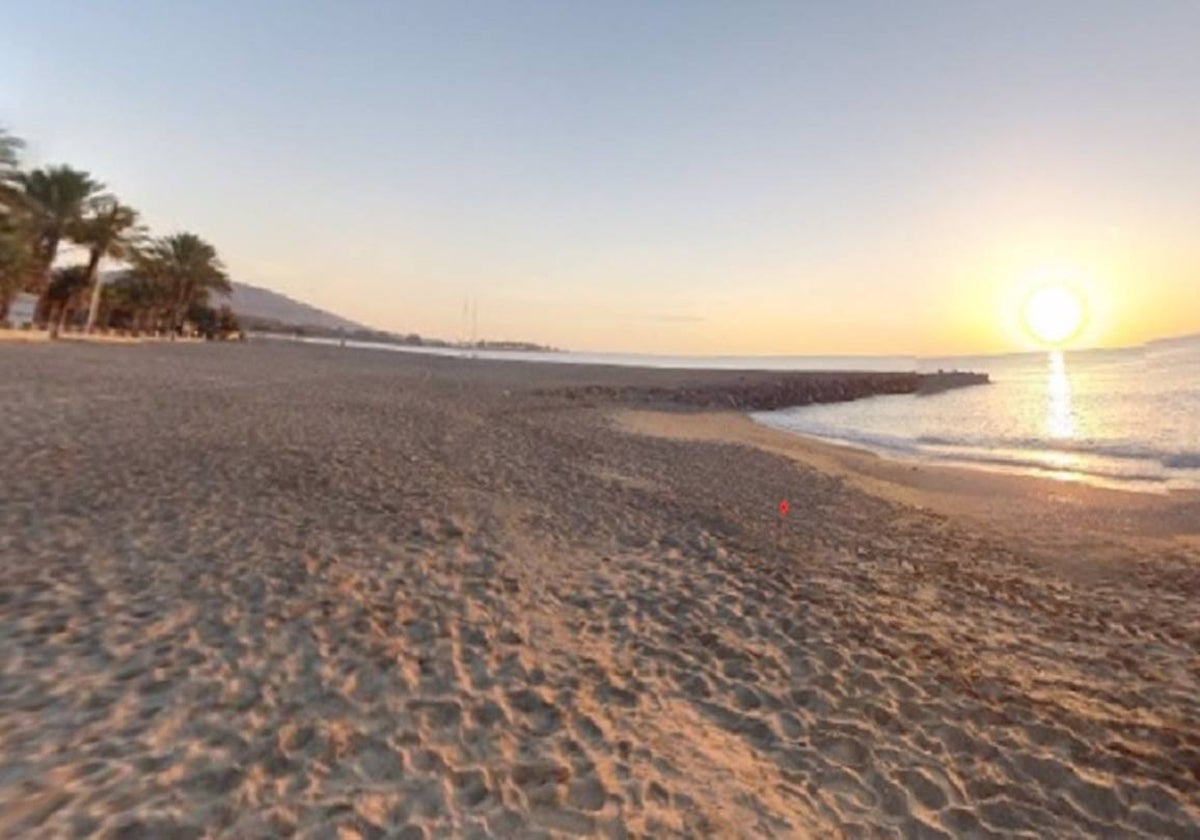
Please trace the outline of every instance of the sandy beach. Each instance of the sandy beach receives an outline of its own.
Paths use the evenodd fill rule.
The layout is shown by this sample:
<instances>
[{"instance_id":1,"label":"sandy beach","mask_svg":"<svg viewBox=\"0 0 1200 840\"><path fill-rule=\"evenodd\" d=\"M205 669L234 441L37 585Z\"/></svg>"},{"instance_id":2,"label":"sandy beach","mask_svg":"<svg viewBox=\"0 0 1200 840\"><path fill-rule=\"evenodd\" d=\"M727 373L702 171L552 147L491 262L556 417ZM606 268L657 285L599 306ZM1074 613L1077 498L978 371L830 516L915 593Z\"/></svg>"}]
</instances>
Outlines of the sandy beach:
<instances>
[{"instance_id":1,"label":"sandy beach","mask_svg":"<svg viewBox=\"0 0 1200 840\"><path fill-rule=\"evenodd\" d=\"M759 428L741 414L636 408L562 393L582 385L675 387L699 374L480 361L270 342L195 345L0 342L0 836L142 837L1030 837L1200 837L1200 499L1139 496L1030 479L903 466ZM776 505L791 502L781 528Z\"/></svg>"}]
</instances>

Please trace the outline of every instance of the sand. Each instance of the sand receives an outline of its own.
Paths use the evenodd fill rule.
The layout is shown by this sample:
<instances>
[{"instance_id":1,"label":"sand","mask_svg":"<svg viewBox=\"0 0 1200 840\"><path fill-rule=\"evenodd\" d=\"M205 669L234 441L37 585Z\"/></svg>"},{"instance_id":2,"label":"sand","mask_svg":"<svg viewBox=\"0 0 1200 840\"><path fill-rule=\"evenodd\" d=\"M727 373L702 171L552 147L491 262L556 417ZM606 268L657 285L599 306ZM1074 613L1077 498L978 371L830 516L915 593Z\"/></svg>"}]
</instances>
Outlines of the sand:
<instances>
[{"instance_id":1,"label":"sand","mask_svg":"<svg viewBox=\"0 0 1200 840\"><path fill-rule=\"evenodd\" d=\"M1187 527L1190 500L1102 502L1082 494L998 494L1016 518L940 508L883 472L776 451L728 417L688 414L630 416L540 392L583 381L662 381L662 374L487 362L276 343L189 346L38 343L0 347L0 833L5 836L234 837L633 836L1196 836L1200 829L1200 562ZM1126 509L1132 530L1084 528ZM1045 512L1037 528L1017 528L1025 502ZM785 529L777 530L776 502L792 502Z\"/></svg>"}]
</instances>

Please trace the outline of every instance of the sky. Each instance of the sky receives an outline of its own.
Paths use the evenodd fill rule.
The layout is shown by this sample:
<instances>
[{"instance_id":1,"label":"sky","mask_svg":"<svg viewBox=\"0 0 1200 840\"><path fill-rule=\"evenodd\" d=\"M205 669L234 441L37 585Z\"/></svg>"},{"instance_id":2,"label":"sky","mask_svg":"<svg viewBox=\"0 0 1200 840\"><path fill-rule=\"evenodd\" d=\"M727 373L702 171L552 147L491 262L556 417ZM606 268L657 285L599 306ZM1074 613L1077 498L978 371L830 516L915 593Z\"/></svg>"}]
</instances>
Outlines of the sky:
<instances>
[{"instance_id":1,"label":"sky","mask_svg":"<svg viewBox=\"0 0 1200 840\"><path fill-rule=\"evenodd\" d=\"M264 286L380 329L455 339L465 336L464 299L473 300L480 338L529 340L570 349L702 354L871 353L961 354L1026 349L1032 340L1018 313L1035 286L1063 279L1085 296L1089 317L1078 343L1113 347L1200 328L1200 2L699 2L392 2L27 0L6 6L0 33L0 123L27 140L29 165L65 162L91 171L159 233L193 230L217 246L234 279Z\"/></svg>"}]
</instances>

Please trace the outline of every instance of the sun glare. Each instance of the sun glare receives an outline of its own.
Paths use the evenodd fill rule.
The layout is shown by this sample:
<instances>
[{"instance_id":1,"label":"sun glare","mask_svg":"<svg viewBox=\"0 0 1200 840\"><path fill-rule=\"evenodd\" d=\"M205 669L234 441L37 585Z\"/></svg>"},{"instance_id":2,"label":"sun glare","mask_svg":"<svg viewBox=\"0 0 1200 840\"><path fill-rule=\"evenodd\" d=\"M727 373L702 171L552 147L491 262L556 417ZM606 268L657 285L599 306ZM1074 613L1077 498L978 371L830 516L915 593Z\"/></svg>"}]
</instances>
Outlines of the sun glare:
<instances>
[{"instance_id":1,"label":"sun glare","mask_svg":"<svg viewBox=\"0 0 1200 840\"><path fill-rule=\"evenodd\" d=\"M1025 325L1033 337L1044 344L1058 346L1076 337L1083 326L1085 318L1085 307L1083 299L1076 291L1062 284L1050 284L1036 289L1027 299L1023 311Z\"/></svg>"}]
</instances>

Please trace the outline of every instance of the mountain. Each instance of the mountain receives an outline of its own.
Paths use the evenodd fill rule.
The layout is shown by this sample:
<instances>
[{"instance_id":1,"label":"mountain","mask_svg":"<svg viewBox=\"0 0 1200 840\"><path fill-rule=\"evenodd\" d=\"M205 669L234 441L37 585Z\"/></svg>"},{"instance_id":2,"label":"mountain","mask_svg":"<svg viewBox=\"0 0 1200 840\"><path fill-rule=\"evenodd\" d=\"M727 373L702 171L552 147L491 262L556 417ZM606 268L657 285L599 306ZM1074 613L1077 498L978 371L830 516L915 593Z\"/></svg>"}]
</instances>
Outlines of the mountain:
<instances>
[{"instance_id":1,"label":"mountain","mask_svg":"<svg viewBox=\"0 0 1200 840\"><path fill-rule=\"evenodd\" d=\"M286 325L352 332L365 330L369 328L334 314L292 299L282 294L248 284L234 281L233 292L229 299L229 304L234 313L242 319Z\"/></svg>"},{"instance_id":2,"label":"mountain","mask_svg":"<svg viewBox=\"0 0 1200 840\"><path fill-rule=\"evenodd\" d=\"M1153 340L1146 343L1146 347L1157 348L1170 348L1178 346L1184 346L1196 344L1200 344L1200 333L1194 333L1192 334L1175 336Z\"/></svg>"},{"instance_id":3,"label":"mountain","mask_svg":"<svg viewBox=\"0 0 1200 840\"><path fill-rule=\"evenodd\" d=\"M283 294L242 282L231 281L232 293L227 299L219 296L210 301L214 305L228 304L235 314L245 321L262 325L280 328L305 327L342 332L376 332L369 328L345 318L290 298ZM107 284L125 274L124 269L102 272L102 283Z\"/></svg>"},{"instance_id":4,"label":"mountain","mask_svg":"<svg viewBox=\"0 0 1200 840\"><path fill-rule=\"evenodd\" d=\"M209 301L212 306L228 305L239 319L243 328L248 331L349 339L387 343L405 346L418 346L448 348L466 346L462 343L423 337L416 334L398 334L374 329L267 289L231 280L232 292L228 299L217 295ZM548 352L556 349L528 342L478 340L472 345L478 350L518 350ZM102 283L112 282L126 272L120 271L103 272Z\"/></svg>"}]
</instances>

